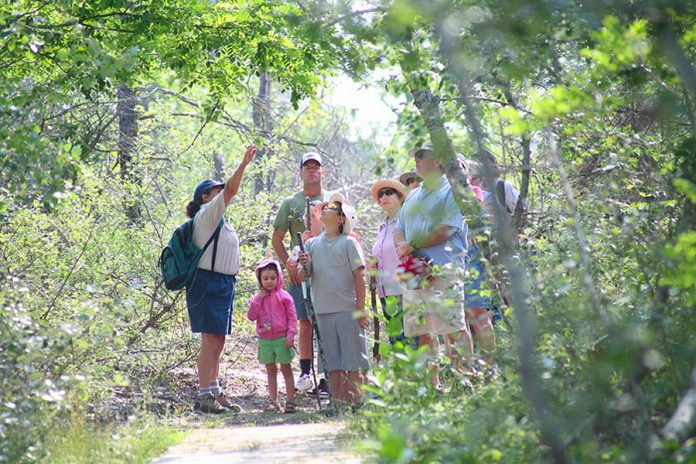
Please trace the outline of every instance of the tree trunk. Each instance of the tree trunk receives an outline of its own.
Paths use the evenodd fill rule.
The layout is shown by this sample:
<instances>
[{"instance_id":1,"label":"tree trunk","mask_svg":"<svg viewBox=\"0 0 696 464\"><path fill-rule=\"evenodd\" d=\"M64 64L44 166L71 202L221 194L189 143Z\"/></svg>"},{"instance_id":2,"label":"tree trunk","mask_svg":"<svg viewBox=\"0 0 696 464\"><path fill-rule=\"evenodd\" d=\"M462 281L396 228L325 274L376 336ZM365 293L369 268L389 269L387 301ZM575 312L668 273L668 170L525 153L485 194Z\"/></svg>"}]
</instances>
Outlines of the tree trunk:
<instances>
[{"instance_id":1,"label":"tree trunk","mask_svg":"<svg viewBox=\"0 0 696 464\"><path fill-rule=\"evenodd\" d=\"M216 151L213 155L213 180L219 182L224 183L226 179L224 171L224 167L225 161L222 153Z\"/></svg>"},{"instance_id":2,"label":"tree trunk","mask_svg":"<svg viewBox=\"0 0 696 464\"><path fill-rule=\"evenodd\" d=\"M410 90L414 98L414 104L418 109L429 133L433 147L434 155L441 163L446 176L452 188L455 200L462 212L466 216L477 217L480 210L476 199L468 187L468 181L466 175L457 159L451 140L448 135L442 117L439 106L439 101L427 87L420 89L416 80L403 62L402 69Z\"/></svg>"},{"instance_id":3,"label":"tree trunk","mask_svg":"<svg viewBox=\"0 0 696 464\"><path fill-rule=\"evenodd\" d=\"M273 124L271 110L271 79L269 73L263 73L260 78L259 89L257 96L253 99L252 112L252 118L257 131L260 136L268 141L272 139ZM257 194L262 191L266 190L266 187L270 187L271 172L257 172L254 177L254 192ZM271 154L270 144L266 143L258 151L256 157L259 161Z\"/></svg>"},{"instance_id":4,"label":"tree trunk","mask_svg":"<svg viewBox=\"0 0 696 464\"><path fill-rule=\"evenodd\" d=\"M552 461L559 464L567 462L565 446L561 437L558 426L552 416L548 402L535 365L536 336L535 321L528 303L529 299L525 270L519 260L513 258L515 253L514 238L515 232L513 228L503 226L505 212L501 204L496 206L495 211L496 234L500 249L500 260L509 275L511 287L511 294L517 326L517 350L520 363L522 388L529 403L535 414L538 423L542 442L549 448ZM459 51L457 37L446 28L440 27L440 51L448 63L450 72L458 84L465 106L465 117L474 137L489 185L493 175L492 167L482 152L484 136L482 125L476 114L474 103L471 98L471 84L468 71Z\"/></svg>"},{"instance_id":5,"label":"tree trunk","mask_svg":"<svg viewBox=\"0 0 696 464\"><path fill-rule=\"evenodd\" d=\"M119 128L118 155L118 163L120 170L120 178L126 194L124 202L127 217L134 223L138 221L140 217L140 207L136 196L129 191L135 182L136 184L140 179L134 174L133 159L135 152L135 146L137 138L137 125L136 96L134 91L128 86L122 83L117 90L117 108Z\"/></svg>"},{"instance_id":6,"label":"tree trunk","mask_svg":"<svg viewBox=\"0 0 696 464\"><path fill-rule=\"evenodd\" d=\"M691 374L690 388L682 398L676 410L666 425L662 428L662 435L667 439L676 441L681 443L685 439L696 429L696 366L695 364Z\"/></svg>"}]
</instances>

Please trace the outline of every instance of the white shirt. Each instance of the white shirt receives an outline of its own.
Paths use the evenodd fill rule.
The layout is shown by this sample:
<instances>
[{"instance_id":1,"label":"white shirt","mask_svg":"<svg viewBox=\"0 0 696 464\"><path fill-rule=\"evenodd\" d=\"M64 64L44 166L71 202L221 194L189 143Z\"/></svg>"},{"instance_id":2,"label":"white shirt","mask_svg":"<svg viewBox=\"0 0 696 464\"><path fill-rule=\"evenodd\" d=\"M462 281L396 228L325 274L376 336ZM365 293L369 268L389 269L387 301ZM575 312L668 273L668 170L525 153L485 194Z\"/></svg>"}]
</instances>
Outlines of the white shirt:
<instances>
[{"instance_id":1,"label":"white shirt","mask_svg":"<svg viewBox=\"0 0 696 464\"><path fill-rule=\"evenodd\" d=\"M203 248L214 232L225 213L227 208L225 204L223 192L220 192L213 200L201 206L194 219L193 243L200 248ZM225 221L220 232L214 271L220 273L230 275L236 275L240 270L239 247L239 240L233 228ZM199 269L212 270L212 259L215 242L213 241L206 250L198 264Z\"/></svg>"}]
</instances>

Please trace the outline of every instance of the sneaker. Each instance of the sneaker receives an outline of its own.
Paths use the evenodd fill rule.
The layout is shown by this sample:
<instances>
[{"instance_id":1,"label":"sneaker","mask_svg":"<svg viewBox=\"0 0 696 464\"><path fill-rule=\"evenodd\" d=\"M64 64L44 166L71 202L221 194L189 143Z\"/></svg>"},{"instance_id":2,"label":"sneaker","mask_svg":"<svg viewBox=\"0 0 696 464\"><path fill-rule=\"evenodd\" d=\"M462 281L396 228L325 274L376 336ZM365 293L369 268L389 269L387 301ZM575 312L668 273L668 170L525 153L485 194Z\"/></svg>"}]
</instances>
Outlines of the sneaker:
<instances>
[{"instance_id":1,"label":"sneaker","mask_svg":"<svg viewBox=\"0 0 696 464\"><path fill-rule=\"evenodd\" d=\"M306 392L308 396L316 397L318 395L319 397L324 399L329 398L329 393L325 378L320 379L318 387L316 387Z\"/></svg>"},{"instance_id":2,"label":"sneaker","mask_svg":"<svg viewBox=\"0 0 696 464\"><path fill-rule=\"evenodd\" d=\"M202 398L198 398L194 404L194 408L199 411L206 413L219 414L223 413L226 409L218 402L216 398L212 396Z\"/></svg>"},{"instance_id":3,"label":"sneaker","mask_svg":"<svg viewBox=\"0 0 696 464\"><path fill-rule=\"evenodd\" d=\"M233 402L222 393L215 398L219 404L223 407L227 409L238 413L242 412L241 406Z\"/></svg>"},{"instance_id":4,"label":"sneaker","mask_svg":"<svg viewBox=\"0 0 696 464\"><path fill-rule=\"evenodd\" d=\"M296 383L296 389L301 392L306 392L312 390L315 386L313 381L309 374L305 374L300 376Z\"/></svg>"}]
</instances>

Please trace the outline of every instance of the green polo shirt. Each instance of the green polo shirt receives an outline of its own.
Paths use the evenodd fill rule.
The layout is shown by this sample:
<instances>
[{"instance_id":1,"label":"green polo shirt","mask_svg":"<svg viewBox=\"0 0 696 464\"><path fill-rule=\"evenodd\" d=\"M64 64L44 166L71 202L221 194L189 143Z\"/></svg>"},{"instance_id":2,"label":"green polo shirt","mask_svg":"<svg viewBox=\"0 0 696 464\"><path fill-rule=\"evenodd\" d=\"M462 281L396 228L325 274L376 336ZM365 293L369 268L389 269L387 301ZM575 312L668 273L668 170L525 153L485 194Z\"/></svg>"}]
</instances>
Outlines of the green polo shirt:
<instances>
[{"instance_id":1,"label":"green polo shirt","mask_svg":"<svg viewBox=\"0 0 696 464\"><path fill-rule=\"evenodd\" d=\"M304 192L300 191L284 199L276 216L273 226L276 229L286 232L290 231L292 247L299 245L296 238L297 232L303 233L306 229L306 222L305 218L307 205L306 203L307 197ZM309 197L309 201L327 201L333 192L324 191L320 195Z\"/></svg>"}]
</instances>

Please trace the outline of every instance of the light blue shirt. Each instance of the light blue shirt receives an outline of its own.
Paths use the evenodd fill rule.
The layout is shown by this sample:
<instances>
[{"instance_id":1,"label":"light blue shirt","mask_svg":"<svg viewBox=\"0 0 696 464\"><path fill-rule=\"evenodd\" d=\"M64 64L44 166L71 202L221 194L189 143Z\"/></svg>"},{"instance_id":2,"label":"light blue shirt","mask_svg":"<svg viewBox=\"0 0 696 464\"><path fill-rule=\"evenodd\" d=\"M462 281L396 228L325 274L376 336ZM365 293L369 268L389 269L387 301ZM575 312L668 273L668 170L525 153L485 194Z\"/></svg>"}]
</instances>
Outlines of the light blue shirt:
<instances>
[{"instance_id":1,"label":"light blue shirt","mask_svg":"<svg viewBox=\"0 0 696 464\"><path fill-rule=\"evenodd\" d=\"M443 174L436 185L429 190L425 183L410 193L397 217L396 229L401 230L405 237L406 241L417 240L433 232L438 225L445 225L458 229L452 237L441 244L416 250L415 254L432 260L434 264L444 267L451 264L455 267L463 267L467 249L467 237L468 227L458 206L455 201L451 186Z\"/></svg>"}]
</instances>

